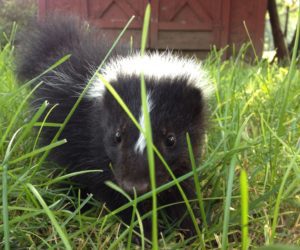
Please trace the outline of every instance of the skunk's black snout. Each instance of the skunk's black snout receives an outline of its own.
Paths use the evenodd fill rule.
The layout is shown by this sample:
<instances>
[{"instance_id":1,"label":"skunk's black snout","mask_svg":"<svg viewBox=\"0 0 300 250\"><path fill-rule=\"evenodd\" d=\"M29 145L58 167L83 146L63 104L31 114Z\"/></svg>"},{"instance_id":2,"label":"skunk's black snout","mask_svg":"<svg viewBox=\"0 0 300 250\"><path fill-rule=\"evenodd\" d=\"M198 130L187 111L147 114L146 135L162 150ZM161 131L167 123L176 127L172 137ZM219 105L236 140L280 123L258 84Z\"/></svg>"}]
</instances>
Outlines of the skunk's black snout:
<instances>
[{"instance_id":1,"label":"skunk's black snout","mask_svg":"<svg viewBox=\"0 0 300 250\"><path fill-rule=\"evenodd\" d=\"M121 182L122 186L122 189L128 193L133 194L135 189L136 194L143 194L149 191L150 191L150 184L148 180L138 179L140 180L132 180L126 179Z\"/></svg>"},{"instance_id":2,"label":"skunk's black snout","mask_svg":"<svg viewBox=\"0 0 300 250\"><path fill-rule=\"evenodd\" d=\"M118 168L119 171L115 172L115 176L118 184L124 191L130 194L134 194L134 188L136 193L136 194L140 195L151 191L150 174L149 166L146 153L140 156L132 157L126 157L126 162L118 166L123 166ZM155 159L155 169L156 187L160 186L168 182L169 178L169 175L164 167L159 163L158 159Z\"/></svg>"},{"instance_id":3,"label":"skunk's black snout","mask_svg":"<svg viewBox=\"0 0 300 250\"><path fill-rule=\"evenodd\" d=\"M115 170L114 174L118 185L126 192L130 194L134 194L134 188L137 194L142 194L150 191L150 186L149 171L147 157L145 154L139 155L132 153L127 152L127 154L124 154L123 157L119 158L119 161L115 162Z\"/></svg>"}]
</instances>

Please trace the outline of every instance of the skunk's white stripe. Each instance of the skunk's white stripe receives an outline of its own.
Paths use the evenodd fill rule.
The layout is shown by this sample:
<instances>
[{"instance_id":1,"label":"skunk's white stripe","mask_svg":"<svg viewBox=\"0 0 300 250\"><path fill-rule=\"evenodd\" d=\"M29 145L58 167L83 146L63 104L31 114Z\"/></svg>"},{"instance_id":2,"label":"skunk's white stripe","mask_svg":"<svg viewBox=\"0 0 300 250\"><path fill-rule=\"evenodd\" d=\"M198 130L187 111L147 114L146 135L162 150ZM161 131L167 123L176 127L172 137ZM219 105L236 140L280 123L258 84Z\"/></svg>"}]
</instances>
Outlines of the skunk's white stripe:
<instances>
[{"instance_id":1,"label":"skunk's white stripe","mask_svg":"<svg viewBox=\"0 0 300 250\"><path fill-rule=\"evenodd\" d=\"M187 79L187 84L194 86L200 89L204 97L205 98L209 97L213 89L213 85L211 84L207 73L202 67L201 63L192 58L184 58L178 55L174 55L169 52L160 53L156 52L157 53L149 53L144 55L143 58L139 53L124 57L119 56L107 63L101 71L101 73L108 82L117 81L120 76L135 77L140 77L141 72L143 72L146 80L150 78L159 83L161 79L173 79L182 78ZM93 83L88 92L88 97L93 98L102 97L105 89L99 78Z\"/></svg>"},{"instance_id":2,"label":"skunk's white stripe","mask_svg":"<svg viewBox=\"0 0 300 250\"><path fill-rule=\"evenodd\" d=\"M140 132L139 137L134 147L134 150L136 153L143 154L144 150L146 147L146 139L143 134L143 133ZM149 115L153 108L153 103L151 99L151 93L148 93L147 96L147 104ZM139 123L143 130L145 130L145 118L143 113L142 106L141 107L141 111L139 119Z\"/></svg>"},{"instance_id":3,"label":"skunk's white stripe","mask_svg":"<svg viewBox=\"0 0 300 250\"><path fill-rule=\"evenodd\" d=\"M102 99L103 96L106 90L106 88L104 84L100 79L101 78L97 78L91 85L91 86L88 90L86 96L89 98L97 98ZM108 81L106 78L104 79Z\"/></svg>"}]
</instances>

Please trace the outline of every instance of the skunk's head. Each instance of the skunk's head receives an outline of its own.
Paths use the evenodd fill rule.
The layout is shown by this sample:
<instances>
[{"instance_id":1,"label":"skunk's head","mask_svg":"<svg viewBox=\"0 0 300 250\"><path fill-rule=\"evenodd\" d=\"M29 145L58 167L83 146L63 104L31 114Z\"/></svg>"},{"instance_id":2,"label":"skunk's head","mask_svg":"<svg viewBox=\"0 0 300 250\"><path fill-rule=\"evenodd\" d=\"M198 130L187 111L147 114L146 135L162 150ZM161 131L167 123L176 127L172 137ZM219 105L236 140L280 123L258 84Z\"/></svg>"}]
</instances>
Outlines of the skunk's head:
<instances>
[{"instance_id":1,"label":"skunk's head","mask_svg":"<svg viewBox=\"0 0 300 250\"><path fill-rule=\"evenodd\" d=\"M184 59L167 53L163 54L147 54L143 58L137 55L115 59L106 65L102 73L120 95L142 127L144 119L142 111L140 87L140 73L144 72L147 92L147 102L151 121L153 141L155 145L175 174L179 176L191 170L186 139L186 134L189 133L195 155L199 157L201 144L206 122L206 102L210 85L206 74L198 63L193 60ZM145 138L130 119L110 93L105 89L104 84L97 80L90 89L88 96L97 99L100 114L94 119L99 119L100 123L99 134L104 133L104 141L98 143L104 143L105 150L112 164L115 180L126 192L132 192L134 187L139 194L144 193L150 190L150 183ZM171 178L161 161L155 156L156 181L158 186L167 182Z\"/></svg>"}]
</instances>

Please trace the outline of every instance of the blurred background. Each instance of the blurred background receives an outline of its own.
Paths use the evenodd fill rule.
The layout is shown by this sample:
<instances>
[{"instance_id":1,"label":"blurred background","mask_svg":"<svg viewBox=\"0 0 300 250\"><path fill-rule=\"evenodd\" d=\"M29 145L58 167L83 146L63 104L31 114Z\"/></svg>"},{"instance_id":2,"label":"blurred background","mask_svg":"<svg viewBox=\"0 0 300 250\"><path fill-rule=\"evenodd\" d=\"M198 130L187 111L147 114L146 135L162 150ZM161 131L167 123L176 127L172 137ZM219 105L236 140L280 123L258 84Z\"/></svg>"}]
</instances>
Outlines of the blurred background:
<instances>
[{"instance_id":1,"label":"blurred background","mask_svg":"<svg viewBox=\"0 0 300 250\"><path fill-rule=\"evenodd\" d=\"M288 58L294 42L294 37L296 28L298 4L297 0L272 0L250 1L241 0L207 1L163 1L152 1L152 20L148 47L154 49L163 49L168 48L182 51L188 54L195 54L204 59L214 45L218 50L229 45L232 49L226 50L225 57L227 58L232 55L234 50L239 50L244 43L249 43L251 38L258 55L267 58L271 61L275 59L284 60ZM126 38L129 42L128 36L133 37L133 46L139 47L139 30L144 6L146 1L123 0L117 1L89 1L89 6L83 6L82 2L66 0L61 1L33 0L0 0L0 41L2 46L6 43L12 30L13 24L17 23L17 31L29 25L31 18L42 18L53 11L71 12L84 18L104 29L107 33L113 39L132 14L136 15L136 19ZM250 48L249 53L253 59L253 53Z\"/></svg>"}]
</instances>

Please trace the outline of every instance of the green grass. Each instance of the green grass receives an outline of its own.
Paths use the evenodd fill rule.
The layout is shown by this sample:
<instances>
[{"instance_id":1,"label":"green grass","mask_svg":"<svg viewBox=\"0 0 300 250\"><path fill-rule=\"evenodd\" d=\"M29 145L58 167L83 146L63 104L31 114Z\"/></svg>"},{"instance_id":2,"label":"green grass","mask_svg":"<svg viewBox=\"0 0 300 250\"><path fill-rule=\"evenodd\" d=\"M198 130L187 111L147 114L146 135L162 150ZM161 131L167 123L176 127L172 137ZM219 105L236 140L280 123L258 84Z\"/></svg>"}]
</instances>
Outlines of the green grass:
<instances>
[{"instance_id":1,"label":"green grass","mask_svg":"<svg viewBox=\"0 0 300 250\"><path fill-rule=\"evenodd\" d=\"M31 94L29 88L18 87L13 71L14 67L13 46L10 42L0 52L0 137L1 207L2 217L0 231L4 237L0 244L0 248L13 249L23 248L42 249L103 249L138 248L131 240L135 234L142 234L142 249L147 244L160 249L192 249L196 248L217 249L244 249L275 244L286 244L300 246L300 83L300 73L295 67L295 57L290 66L283 67L260 60L251 65L244 61L245 50L241 50L235 57L227 61L222 61L222 52L213 51L204 64L215 86L215 91L210 102L210 117L209 126L203 149L200 166L195 165L194 156L190 150L191 172L160 187L151 192L134 199L128 197L129 203L114 211L108 211L105 207L90 196L84 199L75 197L71 188L62 185L69 176L45 160L50 148L57 147L66 141L54 141L48 146L40 148L36 142L39 133L33 130L37 120L43 112L47 103L43 105L31 119L28 109L28 99ZM114 215L125 208L131 206L135 209L137 203L144 199L152 199L158 193L174 185L180 189L190 215L196 223L191 207L194 203L199 205L203 227L196 226L197 236L185 240L173 229L174 225L166 223L162 214L160 223L166 225L165 234L161 235L154 220L154 236L151 243L144 238L141 220L146 217L152 217L151 212L145 215L133 214L131 225L125 225ZM197 201L188 201L180 185L181 181L188 177L194 178L197 196ZM139 129L142 129L110 84L103 79L104 83ZM91 209L85 212L79 211L87 202L93 205ZM159 153L150 139L148 144L155 154ZM147 138L151 137L148 123L144 132ZM157 213L161 215L161 207L157 206ZM64 126L64 124L47 124L53 126ZM165 163L171 176L172 172ZM112 188L119 189L110 183ZM136 231L134 225L141 230Z\"/></svg>"},{"instance_id":2,"label":"green grass","mask_svg":"<svg viewBox=\"0 0 300 250\"><path fill-rule=\"evenodd\" d=\"M144 124L146 137L147 150L147 154L149 166L149 172L151 188L153 190L152 195L152 218L151 216L152 224L152 250L158 250L158 231L157 208L157 203L156 184L155 173L154 152L152 146L153 145L152 136L152 131L151 126L150 115L148 111L147 100L146 85L144 77L144 72L141 72L140 80L141 82L141 99L143 114L145 118ZM143 57L145 53L145 50L147 42L151 13L151 6L148 2L145 12L143 26L141 42L141 56Z\"/></svg>"}]
</instances>

